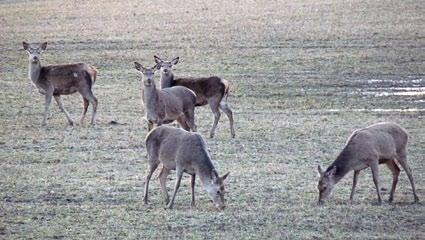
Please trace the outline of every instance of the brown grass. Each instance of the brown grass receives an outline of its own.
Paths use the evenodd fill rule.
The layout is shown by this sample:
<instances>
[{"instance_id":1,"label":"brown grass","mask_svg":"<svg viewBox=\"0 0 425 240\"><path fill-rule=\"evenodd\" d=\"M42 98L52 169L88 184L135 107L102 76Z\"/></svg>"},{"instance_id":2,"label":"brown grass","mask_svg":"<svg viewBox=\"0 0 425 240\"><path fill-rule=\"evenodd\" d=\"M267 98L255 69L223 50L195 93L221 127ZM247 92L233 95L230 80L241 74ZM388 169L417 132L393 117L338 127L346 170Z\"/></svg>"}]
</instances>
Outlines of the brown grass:
<instances>
[{"instance_id":1,"label":"brown grass","mask_svg":"<svg viewBox=\"0 0 425 240\"><path fill-rule=\"evenodd\" d=\"M362 172L354 204L348 202L352 174L348 175L336 188L332 197L324 207L317 206L317 164L328 165L334 159L352 130L380 121L396 121L410 131L409 160L421 200L425 202L425 151L424 110L424 97L417 87L424 87L425 31L424 7L422 1L221 1L208 2L202 1L7 1L0 2L0 87L0 116L0 239L62 239L95 238L128 239L148 238L279 239L348 239L420 239L425 238L425 207L423 203L411 204L413 198L407 176L402 172L393 205L373 206L376 196L369 169ZM145 207L142 203L146 155L143 144L146 133L140 94L140 77L133 67L133 60L152 66L154 53L166 58L180 56L181 61L177 66L175 73L182 76L218 75L232 82L232 92L229 101L235 115L237 138L231 140L226 117L222 116L215 139L208 139L210 153L219 172L232 171L227 187L227 209L223 212L216 212L198 181L196 210L190 208L189 178L185 177L173 211L165 211L158 180L151 183L151 204ZM40 127L44 99L27 80L27 57L21 46L23 40L31 42L49 41L48 49L42 60L45 65L84 61L97 67L100 73L94 89L99 101L98 125L67 127L65 118L53 103L47 130ZM200 133L206 136L212 124L212 113L206 106L197 110L197 123ZM65 106L76 120L83 106L79 95L64 97ZM384 197L388 197L391 180L391 173L383 166L380 175ZM379 96L375 93L404 91L408 90L418 94L407 96ZM380 112L373 109L395 109L391 111ZM170 176L170 189L175 176Z\"/></svg>"}]
</instances>

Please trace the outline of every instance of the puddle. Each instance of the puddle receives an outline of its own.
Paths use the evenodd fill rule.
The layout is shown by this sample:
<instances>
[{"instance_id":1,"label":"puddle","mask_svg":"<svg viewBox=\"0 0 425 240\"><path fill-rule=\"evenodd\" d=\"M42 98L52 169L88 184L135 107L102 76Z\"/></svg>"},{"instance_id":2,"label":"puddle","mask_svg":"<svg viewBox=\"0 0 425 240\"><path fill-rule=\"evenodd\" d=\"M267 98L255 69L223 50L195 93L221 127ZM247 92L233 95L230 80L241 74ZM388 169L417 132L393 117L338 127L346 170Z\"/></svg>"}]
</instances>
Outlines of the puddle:
<instances>
[{"instance_id":1,"label":"puddle","mask_svg":"<svg viewBox=\"0 0 425 240\"><path fill-rule=\"evenodd\" d=\"M412 79L390 80L376 79L364 80L360 80L360 89L349 93L355 95L372 96L377 97L400 96L421 96L425 95L425 79L419 78Z\"/></svg>"},{"instance_id":2,"label":"puddle","mask_svg":"<svg viewBox=\"0 0 425 240\"><path fill-rule=\"evenodd\" d=\"M381 79L373 79L367 80L367 83L370 84L390 84L397 85L416 84L421 84L425 85L425 79L417 78L415 79L405 79L393 80L385 79L387 80Z\"/></svg>"},{"instance_id":3,"label":"puddle","mask_svg":"<svg viewBox=\"0 0 425 240\"><path fill-rule=\"evenodd\" d=\"M332 112L330 113L337 112L379 112L385 112L383 113L390 112L424 112L425 114L425 109L417 108L409 108L403 109L399 108L387 109L375 108L373 109L328 109L324 111L328 112Z\"/></svg>"}]
</instances>

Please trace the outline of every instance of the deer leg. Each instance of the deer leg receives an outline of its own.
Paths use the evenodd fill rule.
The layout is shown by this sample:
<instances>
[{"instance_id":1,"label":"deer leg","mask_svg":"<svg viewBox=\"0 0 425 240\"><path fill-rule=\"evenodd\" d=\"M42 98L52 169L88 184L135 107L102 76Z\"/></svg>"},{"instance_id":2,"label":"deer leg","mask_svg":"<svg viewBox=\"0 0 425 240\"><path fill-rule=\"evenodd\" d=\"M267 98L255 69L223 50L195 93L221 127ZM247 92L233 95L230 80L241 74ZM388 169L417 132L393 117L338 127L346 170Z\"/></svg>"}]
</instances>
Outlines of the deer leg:
<instances>
[{"instance_id":1,"label":"deer leg","mask_svg":"<svg viewBox=\"0 0 425 240\"><path fill-rule=\"evenodd\" d=\"M198 131L197 130L197 127L195 123L195 116L194 112L195 110L193 106L193 109L192 109L185 113L185 120L190 129L194 132Z\"/></svg>"},{"instance_id":2,"label":"deer leg","mask_svg":"<svg viewBox=\"0 0 425 240\"><path fill-rule=\"evenodd\" d=\"M82 125L84 121L84 119L86 115L88 109L89 103L88 98L87 100L84 96L83 99L83 110L80 120L80 124Z\"/></svg>"},{"instance_id":3,"label":"deer leg","mask_svg":"<svg viewBox=\"0 0 425 240\"><path fill-rule=\"evenodd\" d=\"M49 107L50 106L53 95L53 89L50 89L46 91L45 98L45 106L43 118L41 126L45 126L47 125L47 118Z\"/></svg>"},{"instance_id":4,"label":"deer leg","mask_svg":"<svg viewBox=\"0 0 425 240\"><path fill-rule=\"evenodd\" d=\"M415 185L414 182L410 167L408 166L407 162L406 153L404 152L400 154L399 155L397 159L400 164L404 170L405 170L411 184L412 189L414 197L414 203L419 202L419 199L416 193Z\"/></svg>"},{"instance_id":5,"label":"deer leg","mask_svg":"<svg viewBox=\"0 0 425 240\"><path fill-rule=\"evenodd\" d=\"M170 170L166 168L163 166L159 175L159 178L160 184L164 194L166 204L170 203L169 202L169 197L168 192L166 186L166 182L168 174L169 176Z\"/></svg>"},{"instance_id":6,"label":"deer leg","mask_svg":"<svg viewBox=\"0 0 425 240\"><path fill-rule=\"evenodd\" d=\"M95 124L95 118L97 110L98 102L97 98L95 97L90 89L88 89L87 93L84 97L90 102L93 108L91 122L90 124L93 125Z\"/></svg>"},{"instance_id":7,"label":"deer leg","mask_svg":"<svg viewBox=\"0 0 425 240\"><path fill-rule=\"evenodd\" d=\"M186 118L184 116L180 116L180 117L176 119L179 124L184 130L189 131L190 131L190 128L186 121Z\"/></svg>"},{"instance_id":8,"label":"deer leg","mask_svg":"<svg viewBox=\"0 0 425 240\"><path fill-rule=\"evenodd\" d=\"M159 162L154 161L149 163L149 171L146 177L145 187L144 198L143 197L144 204L148 204L148 188L151 177L154 171L155 171L159 164Z\"/></svg>"},{"instance_id":9,"label":"deer leg","mask_svg":"<svg viewBox=\"0 0 425 240\"><path fill-rule=\"evenodd\" d=\"M392 202L394 197L394 194L398 180L399 175L400 171L399 167L397 165L394 160L390 160L386 162L386 164L391 171L393 175L393 179L392 186L389 198L389 202Z\"/></svg>"},{"instance_id":10,"label":"deer leg","mask_svg":"<svg viewBox=\"0 0 425 240\"><path fill-rule=\"evenodd\" d=\"M191 177L191 191L192 195L191 206L194 207L195 207L195 180L196 174L192 174Z\"/></svg>"},{"instance_id":11,"label":"deer leg","mask_svg":"<svg viewBox=\"0 0 425 240\"><path fill-rule=\"evenodd\" d=\"M60 95L56 95L55 97L54 95L55 100L57 103L60 109L65 115L68 121L69 125L73 126L73 122L70 116L69 115L69 114L64 107L61 99Z\"/></svg>"},{"instance_id":12,"label":"deer leg","mask_svg":"<svg viewBox=\"0 0 425 240\"><path fill-rule=\"evenodd\" d=\"M228 105L226 101L222 100L219 106L222 111L226 114L229 120L230 125L230 129L232 138L235 138L235 134L234 125L233 115L232 111Z\"/></svg>"},{"instance_id":13,"label":"deer leg","mask_svg":"<svg viewBox=\"0 0 425 240\"><path fill-rule=\"evenodd\" d=\"M374 161L373 161L370 166L372 171L373 179L376 189L378 197L378 205L382 204L382 199L379 187L379 165L378 160Z\"/></svg>"},{"instance_id":14,"label":"deer leg","mask_svg":"<svg viewBox=\"0 0 425 240\"><path fill-rule=\"evenodd\" d=\"M214 122L212 128L210 132L210 138L213 138L215 133L216 128L219 121L220 117L219 102L218 102L214 99L212 99L209 103L211 109L214 115Z\"/></svg>"},{"instance_id":15,"label":"deer leg","mask_svg":"<svg viewBox=\"0 0 425 240\"><path fill-rule=\"evenodd\" d=\"M350 196L350 201L353 201L353 198L355 191L356 186L358 181L358 177L360 172L360 170L355 170L353 176L352 190Z\"/></svg>"},{"instance_id":16,"label":"deer leg","mask_svg":"<svg viewBox=\"0 0 425 240\"><path fill-rule=\"evenodd\" d=\"M175 197L178 190L180 186L180 184L183 174L183 170L178 168L176 170L176 178L175 187L170 201L167 206L168 209L172 209L173 207Z\"/></svg>"}]
</instances>

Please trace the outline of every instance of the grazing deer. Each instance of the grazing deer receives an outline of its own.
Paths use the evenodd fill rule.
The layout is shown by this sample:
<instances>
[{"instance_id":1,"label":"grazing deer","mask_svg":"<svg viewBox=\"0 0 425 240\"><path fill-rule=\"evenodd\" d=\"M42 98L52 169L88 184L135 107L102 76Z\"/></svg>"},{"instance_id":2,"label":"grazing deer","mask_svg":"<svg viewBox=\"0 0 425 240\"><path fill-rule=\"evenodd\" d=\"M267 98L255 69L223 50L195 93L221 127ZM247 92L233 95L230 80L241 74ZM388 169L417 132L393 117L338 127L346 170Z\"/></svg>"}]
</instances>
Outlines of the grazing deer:
<instances>
[{"instance_id":1,"label":"grazing deer","mask_svg":"<svg viewBox=\"0 0 425 240\"><path fill-rule=\"evenodd\" d=\"M64 107L61 100L61 95L67 95L72 94L78 91L83 97L84 106L80 122L82 124L84 119L90 102L93 106L93 110L91 124L95 124L95 118L98 102L91 89L96 79L97 71L93 66L85 63L81 63L62 65L57 65L41 66L40 58L43 51L47 48L47 41L39 45L30 44L26 42L23 42L23 47L29 55L29 77L32 82L38 89L41 94L45 95L45 105L44 114L42 122L42 126L47 125L47 116L52 97L54 97L59 107L66 117L70 125L73 125L73 121Z\"/></svg>"},{"instance_id":2,"label":"grazing deer","mask_svg":"<svg viewBox=\"0 0 425 240\"><path fill-rule=\"evenodd\" d=\"M349 171L354 170L353 182L350 200L353 200L354 193L359 173L363 169L370 167L372 171L373 179L376 189L378 197L378 204L382 204L382 199L379 187L378 170L378 165L385 163L391 171L393 175L393 179L392 186L389 198L389 202L393 201L394 194L398 180L400 170L396 163L397 162L401 165L406 172L410 181L413 192L415 202L419 201L416 192L411 170L407 163L406 152L406 147L408 139L408 135L402 127L394 123L387 122L383 122L361 129L354 131L348 140L344 148L335 161L328 167L325 172L319 164L318 169L320 176L318 187L319 191L319 203L323 203L325 199L329 196L335 184L339 182Z\"/></svg>"},{"instance_id":3,"label":"grazing deer","mask_svg":"<svg viewBox=\"0 0 425 240\"><path fill-rule=\"evenodd\" d=\"M185 87L178 86L166 89L157 89L155 83L154 74L157 67L147 68L143 67L140 63L135 62L135 68L142 73L143 88L142 97L145 107L145 117L148 122L148 131L152 130L154 124L161 125L164 123L169 123L175 120L186 130L196 131L196 128L194 112L196 99L195 93L191 90Z\"/></svg>"},{"instance_id":4,"label":"grazing deer","mask_svg":"<svg viewBox=\"0 0 425 240\"><path fill-rule=\"evenodd\" d=\"M225 192L223 183L230 173L226 173L224 176L220 177L215 169L208 153L206 144L200 134L196 133L188 132L184 130L167 126L160 126L148 133L145 141L148 157L149 170L146 179L144 197L144 203L148 204L148 190L149 182L153 173L161 162L163 166L159 176L159 180L165 197L167 208L172 209L175 197L180 185L183 174L185 172L191 175L191 189L192 195L191 206L195 207L195 197L194 193L195 179L196 175L198 175L207 193L214 203L217 209L222 210L225 208L224 192ZM166 179L171 170L176 170L176 180L174 190L170 201L166 186Z\"/></svg>"},{"instance_id":5,"label":"grazing deer","mask_svg":"<svg viewBox=\"0 0 425 240\"><path fill-rule=\"evenodd\" d=\"M155 62L157 63L157 67L161 70L161 87L162 89L174 86L184 86L194 91L197 97L196 102L196 106L202 106L209 104L214 116L214 122L210 134L210 138L213 138L220 116L220 109L226 114L229 119L230 125L230 129L232 138L236 137L233 125L233 115L232 111L228 105L227 100L229 93L229 83L225 80L215 76L211 77L183 78L175 78L171 68L179 62L179 56L170 61L165 61L154 55Z\"/></svg>"}]
</instances>

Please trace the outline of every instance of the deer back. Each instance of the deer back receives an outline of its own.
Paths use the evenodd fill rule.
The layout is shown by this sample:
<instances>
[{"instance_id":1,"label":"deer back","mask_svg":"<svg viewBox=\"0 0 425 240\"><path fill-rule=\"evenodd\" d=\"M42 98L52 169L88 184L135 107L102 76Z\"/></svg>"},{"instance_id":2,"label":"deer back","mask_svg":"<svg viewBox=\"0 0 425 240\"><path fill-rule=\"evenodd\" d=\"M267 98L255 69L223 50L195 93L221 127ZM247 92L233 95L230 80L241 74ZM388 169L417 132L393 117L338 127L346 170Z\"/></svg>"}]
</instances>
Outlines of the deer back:
<instances>
[{"instance_id":1,"label":"deer back","mask_svg":"<svg viewBox=\"0 0 425 240\"><path fill-rule=\"evenodd\" d=\"M45 66L41 68L38 84L44 88L50 86L54 88L54 95L70 94L82 89L87 88L91 88L94 82L97 71L89 65L82 63L77 64L59 65L55 65Z\"/></svg>"},{"instance_id":2,"label":"deer back","mask_svg":"<svg viewBox=\"0 0 425 240\"><path fill-rule=\"evenodd\" d=\"M146 138L146 146L149 157L150 156L158 157L160 162L169 169L176 169L177 166L185 170L189 173L202 172L206 172L211 173L213 166L207 151L206 145L202 138L199 134L185 131L186 130L171 127L163 125L156 128L150 132Z\"/></svg>"}]
</instances>

